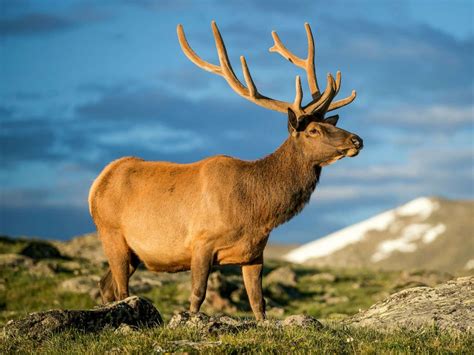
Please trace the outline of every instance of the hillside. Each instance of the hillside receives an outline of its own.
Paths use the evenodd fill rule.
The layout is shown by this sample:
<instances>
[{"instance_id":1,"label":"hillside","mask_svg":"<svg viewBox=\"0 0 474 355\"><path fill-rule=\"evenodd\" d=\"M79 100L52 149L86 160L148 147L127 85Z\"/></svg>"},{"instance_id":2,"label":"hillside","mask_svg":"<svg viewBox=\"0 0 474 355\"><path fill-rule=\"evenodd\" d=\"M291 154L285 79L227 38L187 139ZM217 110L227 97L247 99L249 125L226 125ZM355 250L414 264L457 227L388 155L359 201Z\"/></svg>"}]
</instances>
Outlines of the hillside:
<instances>
[{"instance_id":1,"label":"hillside","mask_svg":"<svg viewBox=\"0 0 474 355\"><path fill-rule=\"evenodd\" d=\"M420 197L399 207L382 213L295 249L285 255L285 259L295 263L307 263L318 266L343 267L374 267L384 269L400 270L405 269L426 269L446 271L466 271L474 269L474 201L457 201L431 197Z\"/></svg>"}]
</instances>

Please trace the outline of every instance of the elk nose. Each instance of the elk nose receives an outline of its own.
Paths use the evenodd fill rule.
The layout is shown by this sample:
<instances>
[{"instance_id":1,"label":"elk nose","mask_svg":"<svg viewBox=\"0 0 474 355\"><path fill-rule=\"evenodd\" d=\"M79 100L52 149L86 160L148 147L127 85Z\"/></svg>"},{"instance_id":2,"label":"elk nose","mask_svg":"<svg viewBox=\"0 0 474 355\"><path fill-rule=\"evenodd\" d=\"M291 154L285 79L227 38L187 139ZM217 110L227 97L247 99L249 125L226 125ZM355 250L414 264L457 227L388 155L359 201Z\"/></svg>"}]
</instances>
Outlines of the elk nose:
<instances>
[{"instance_id":1,"label":"elk nose","mask_svg":"<svg viewBox=\"0 0 474 355\"><path fill-rule=\"evenodd\" d=\"M351 139L350 139L352 143L356 148L361 149L363 148L363 140L359 137L355 135L353 137L352 135Z\"/></svg>"}]
</instances>

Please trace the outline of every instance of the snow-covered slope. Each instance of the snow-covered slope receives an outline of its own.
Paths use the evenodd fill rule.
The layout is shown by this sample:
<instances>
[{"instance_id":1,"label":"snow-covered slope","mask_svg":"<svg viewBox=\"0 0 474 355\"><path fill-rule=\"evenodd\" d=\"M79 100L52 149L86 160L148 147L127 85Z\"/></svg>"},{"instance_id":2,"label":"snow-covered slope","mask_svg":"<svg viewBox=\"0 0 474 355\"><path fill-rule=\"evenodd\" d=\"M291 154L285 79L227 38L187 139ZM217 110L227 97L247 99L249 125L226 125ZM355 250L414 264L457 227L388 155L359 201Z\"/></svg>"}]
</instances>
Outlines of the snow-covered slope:
<instances>
[{"instance_id":1,"label":"snow-covered slope","mask_svg":"<svg viewBox=\"0 0 474 355\"><path fill-rule=\"evenodd\" d=\"M297 263L310 262L322 265L335 266L369 266L373 265L390 268L419 267L427 267L452 270L451 264L459 266L462 260L449 260L449 258L459 258L459 254L463 255L465 266L474 256L474 226L470 217L474 217L473 212L473 202L460 202L444 200L437 198L420 197L399 207L380 214L297 248L285 255L286 260ZM443 251L439 249L449 249L448 258L444 257L439 258L439 262L433 259ZM453 252L456 248L461 252ZM459 245L453 245L456 240ZM453 243L449 243L448 236Z\"/></svg>"}]
</instances>

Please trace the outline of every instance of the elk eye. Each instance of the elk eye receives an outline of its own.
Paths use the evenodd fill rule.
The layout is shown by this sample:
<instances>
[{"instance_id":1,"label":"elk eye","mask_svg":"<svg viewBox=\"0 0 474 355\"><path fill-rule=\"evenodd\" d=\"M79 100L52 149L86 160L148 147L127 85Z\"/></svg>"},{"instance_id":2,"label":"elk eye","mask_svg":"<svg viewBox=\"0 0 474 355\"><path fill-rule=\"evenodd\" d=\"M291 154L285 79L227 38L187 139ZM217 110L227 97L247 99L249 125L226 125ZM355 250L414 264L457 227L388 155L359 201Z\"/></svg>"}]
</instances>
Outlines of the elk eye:
<instances>
[{"instance_id":1,"label":"elk eye","mask_svg":"<svg viewBox=\"0 0 474 355\"><path fill-rule=\"evenodd\" d=\"M312 135L317 135L319 133L317 129L315 128L312 129L308 132Z\"/></svg>"}]
</instances>

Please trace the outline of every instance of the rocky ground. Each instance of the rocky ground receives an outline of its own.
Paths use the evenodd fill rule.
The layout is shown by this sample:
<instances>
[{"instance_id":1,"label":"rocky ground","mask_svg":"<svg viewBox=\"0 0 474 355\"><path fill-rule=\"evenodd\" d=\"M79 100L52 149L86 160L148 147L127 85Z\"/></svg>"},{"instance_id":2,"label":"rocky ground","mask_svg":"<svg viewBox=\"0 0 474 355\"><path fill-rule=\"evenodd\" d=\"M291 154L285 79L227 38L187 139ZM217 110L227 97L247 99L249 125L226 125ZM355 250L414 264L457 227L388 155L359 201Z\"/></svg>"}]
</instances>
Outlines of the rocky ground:
<instances>
[{"instance_id":1,"label":"rocky ground","mask_svg":"<svg viewBox=\"0 0 474 355\"><path fill-rule=\"evenodd\" d=\"M273 340L291 352L291 339L301 339L301 346L316 346L323 351L321 340L331 338L334 343L325 350L338 352L353 348L354 336L365 340L358 344L360 351L382 349L383 341L395 341L409 346L415 346L425 333L425 342L452 352L472 345L474 294L473 277L430 271L379 272L368 270L335 270L293 265L277 261L269 261L264 272L264 291L270 320L259 324L253 321L239 268L229 267L214 270L210 276L206 301L202 309L203 314L192 315L187 312L190 283L189 273L167 274L156 274L140 268L131 279L131 293L140 297L132 297L124 302L100 308L97 283L106 266L101 251L97 249L97 240L90 237L67 244L38 242L29 240L16 240L0 237L0 326L4 326L3 337L9 339L3 352L33 350L26 347L25 337L31 337L37 341L48 338L49 351L56 352L60 342L66 342L72 351L79 351L83 345L82 340L96 344L98 352L102 352L116 342L124 344L121 336L127 333L130 337L129 351L140 351L149 337L163 339L165 346L155 344L153 349L173 351L212 349L237 349L251 337L256 349L273 351Z\"/></svg>"}]
</instances>

